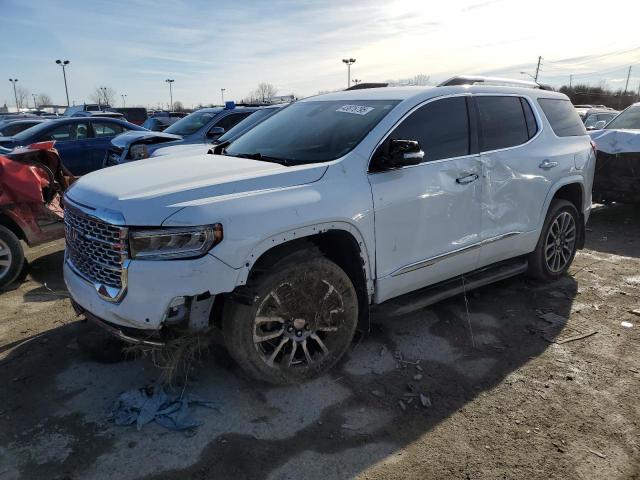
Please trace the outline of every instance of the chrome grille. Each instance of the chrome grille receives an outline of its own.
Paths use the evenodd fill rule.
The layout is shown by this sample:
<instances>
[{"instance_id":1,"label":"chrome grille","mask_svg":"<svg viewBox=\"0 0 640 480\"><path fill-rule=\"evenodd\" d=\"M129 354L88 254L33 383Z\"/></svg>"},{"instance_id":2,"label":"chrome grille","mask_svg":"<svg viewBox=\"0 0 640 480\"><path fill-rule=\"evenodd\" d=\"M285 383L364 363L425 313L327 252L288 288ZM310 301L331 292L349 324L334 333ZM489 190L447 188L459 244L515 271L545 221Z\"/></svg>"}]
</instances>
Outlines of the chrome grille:
<instances>
[{"instance_id":1,"label":"chrome grille","mask_svg":"<svg viewBox=\"0 0 640 480\"><path fill-rule=\"evenodd\" d=\"M66 249L67 257L79 273L92 282L119 289L123 288L123 264L127 256L126 235L126 229L106 223L85 214L71 207L67 207L64 214Z\"/></svg>"}]
</instances>

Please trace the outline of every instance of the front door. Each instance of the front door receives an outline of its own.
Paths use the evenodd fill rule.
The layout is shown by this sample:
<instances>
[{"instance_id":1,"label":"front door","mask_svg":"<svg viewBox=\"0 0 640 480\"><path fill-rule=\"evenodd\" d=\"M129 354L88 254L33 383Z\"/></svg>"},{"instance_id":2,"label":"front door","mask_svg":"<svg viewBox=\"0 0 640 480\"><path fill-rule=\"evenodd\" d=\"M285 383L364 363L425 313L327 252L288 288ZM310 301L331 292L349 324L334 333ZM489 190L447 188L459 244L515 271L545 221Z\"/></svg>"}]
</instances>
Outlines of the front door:
<instances>
[{"instance_id":1,"label":"front door","mask_svg":"<svg viewBox=\"0 0 640 480\"><path fill-rule=\"evenodd\" d=\"M481 164L478 157L475 127L470 128L467 96L456 96L431 101L417 108L395 127L374 154L369 179L372 190L375 221L377 284L376 303L434 283L474 270L478 263L481 226ZM376 159L383 155L392 139L417 140L425 154L422 164L397 169L387 170L376 165Z\"/></svg>"},{"instance_id":2,"label":"front door","mask_svg":"<svg viewBox=\"0 0 640 480\"><path fill-rule=\"evenodd\" d=\"M85 120L76 120L78 121L56 122L52 128L44 133L42 138L37 141L56 140L55 146L60 156L63 165L72 173L77 176L84 174L86 170L84 166L87 160L88 152L88 147L87 143L90 133L89 126L89 122Z\"/></svg>"}]
</instances>

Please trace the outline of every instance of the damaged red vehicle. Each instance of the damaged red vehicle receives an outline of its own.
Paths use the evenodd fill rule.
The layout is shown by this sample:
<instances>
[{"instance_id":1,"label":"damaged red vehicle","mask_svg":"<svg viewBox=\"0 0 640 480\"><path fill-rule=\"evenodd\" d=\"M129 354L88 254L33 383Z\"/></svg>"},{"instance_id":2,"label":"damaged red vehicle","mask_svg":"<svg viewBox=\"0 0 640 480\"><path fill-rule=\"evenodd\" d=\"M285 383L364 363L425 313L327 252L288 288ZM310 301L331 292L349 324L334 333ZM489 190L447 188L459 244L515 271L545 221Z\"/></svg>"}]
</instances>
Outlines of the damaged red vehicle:
<instances>
[{"instance_id":1,"label":"damaged red vehicle","mask_svg":"<svg viewBox=\"0 0 640 480\"><path fill-rule=\"evenodd\" d=\"M16 149L8 153L0 153L0 289L10 284L18 277L24 266L24 252L20 240L24 240L30 247L64 237L63 213L60 201L63 192L75 178L63 167L53 142L42 142L24 148Z\"/></svg>"}]
</instances>

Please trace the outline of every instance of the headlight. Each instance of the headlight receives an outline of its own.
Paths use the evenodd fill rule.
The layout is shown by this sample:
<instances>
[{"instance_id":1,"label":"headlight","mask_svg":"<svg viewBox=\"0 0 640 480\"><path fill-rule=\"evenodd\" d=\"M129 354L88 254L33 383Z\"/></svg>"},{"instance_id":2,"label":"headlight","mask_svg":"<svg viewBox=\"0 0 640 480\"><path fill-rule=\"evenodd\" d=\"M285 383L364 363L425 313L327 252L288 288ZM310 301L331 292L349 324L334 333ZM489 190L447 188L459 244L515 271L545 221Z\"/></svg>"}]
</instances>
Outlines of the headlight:
<instances>
[{"instance_id":1,"label":"headlight","mask_svg":"<svg viewBox=\"0 0 640 480\"><path fill-rule=\"evenodd\" d=\"M171 228L155 230L145 230L131 231L129 241L132 258L144 260L157 260L181 258L193 258L202 256L223 239L223 231L221 223L209 226L182 228Z\"/></svg>"},{"instance_id":2,"label":"headlight","mask_svg":"<svg viewBox=\"0 0 640 480\"><path fill-rule=\"evenodd\" d=\"M130 149L130 156L133 160L137 160L144 159L149 157L147 146L144 144L136 144L138 145L133 145Z\"/></svg>"}]
</instances>

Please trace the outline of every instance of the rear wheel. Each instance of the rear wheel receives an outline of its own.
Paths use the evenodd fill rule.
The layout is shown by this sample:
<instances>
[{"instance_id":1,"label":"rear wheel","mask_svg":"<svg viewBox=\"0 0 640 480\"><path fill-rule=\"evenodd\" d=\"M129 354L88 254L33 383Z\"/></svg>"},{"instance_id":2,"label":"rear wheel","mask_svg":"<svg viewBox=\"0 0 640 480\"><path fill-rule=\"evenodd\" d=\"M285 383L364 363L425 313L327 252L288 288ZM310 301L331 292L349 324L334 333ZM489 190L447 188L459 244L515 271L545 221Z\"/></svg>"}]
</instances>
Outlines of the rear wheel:
<instances>
[{"instance_id":1,"label":"rear wheel","mask_svg":"<svg viewBox=\"0 0 640 480\"><path fill-rule=\"evenodd\" d=\"M13 282L22 270L24 262L24 255L22 247L19 240L15 234L4 226L0 225L0 290Z\"/></svg>"},{"instance_id":2,"label":"rear wheel","mask_svg":"<svg viewBox=\"0 0 640 480\"><path fill-rule=\"evenodd\" d=\"M278 262L265 273L252 280L247 286L251 292L254 300L252 306L234 302L225 309L223 327L226 344L231 355L243 369L256 379L275 384L288 384L304 382L328 370L339 360L349 347L356 328L358 316L358 303L355 289L347 274L337 265L326 258L303 251L297 252Z\"/></svg>"},{"instance_id":3,"label":"rear wheel","mask_svg":"<svg viewBox=\"0 0 640 480\"><path fill-rule=\"evenodd\" d=\"M563 275L569 268L574 258L577 249L578 239L579 214L575 206L567 200L557 199L552 201L535 251L529 257L529 275L542 281L552 281Z\"/></svg>"}]
</instances>

